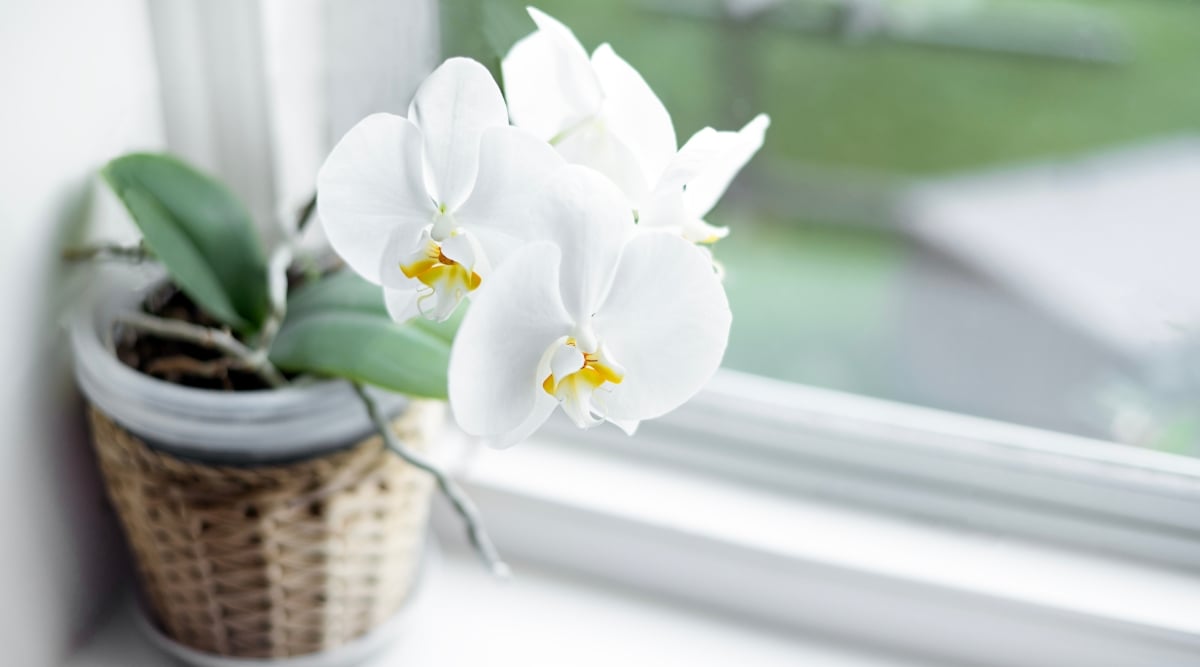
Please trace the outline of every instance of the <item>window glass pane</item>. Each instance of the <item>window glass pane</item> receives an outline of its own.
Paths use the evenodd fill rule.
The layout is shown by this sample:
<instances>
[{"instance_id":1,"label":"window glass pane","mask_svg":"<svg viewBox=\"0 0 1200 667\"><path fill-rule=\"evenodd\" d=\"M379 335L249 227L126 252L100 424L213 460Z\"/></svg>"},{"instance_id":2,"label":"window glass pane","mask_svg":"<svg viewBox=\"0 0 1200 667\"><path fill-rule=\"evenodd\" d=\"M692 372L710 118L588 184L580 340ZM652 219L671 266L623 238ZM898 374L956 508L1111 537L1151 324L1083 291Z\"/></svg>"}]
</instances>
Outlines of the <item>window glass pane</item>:
<instances>
[{"instance_id":1,"label":"window glass pane","mask_svg":"<svg viewBox=\"0 0 1200 667\"><path fill-rule=\"evenodd\" d=\"M1193 348L1200 312L1200 272L1189 258L1200 241L1200 3L1134 0L1047 2L1028 0L627 0L612 3L541 0L538 6L571 26L589 50L606 40L643 75L670 110L680 143L704 125L735 130L761 110L772 117L767 143L708 221L733 230L713 251L725 267L735 320L726 366L789 380L1185 453L1200 453L1200 356ZM519 2L495 1L481 8L486 35L471 36L463 2L446 3L447 50L463 52L526 30Z\"/></svg>"}]
</instances>

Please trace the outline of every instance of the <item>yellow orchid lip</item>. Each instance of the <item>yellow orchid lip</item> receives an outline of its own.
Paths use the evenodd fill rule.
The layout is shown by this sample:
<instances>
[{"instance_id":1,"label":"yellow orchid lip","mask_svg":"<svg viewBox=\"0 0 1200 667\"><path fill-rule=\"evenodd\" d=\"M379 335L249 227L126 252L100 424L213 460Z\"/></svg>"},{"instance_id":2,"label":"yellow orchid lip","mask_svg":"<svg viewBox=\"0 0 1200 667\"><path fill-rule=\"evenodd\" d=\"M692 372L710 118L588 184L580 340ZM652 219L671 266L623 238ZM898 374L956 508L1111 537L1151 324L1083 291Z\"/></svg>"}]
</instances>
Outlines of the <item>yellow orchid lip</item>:
<instances>
[{"instance_id":1,"label":"yellow orchid lip","mask_svg":"<svg viewBox=\"0 0 1200 667\"><path fill-rule=\"evenodd\" d=\"M556 396L561 385L565 382L584 382L593 389L601 387L605 382L620 384L624 378L623 374L610 365L603 362L597 353L583 353L583 362L580 369L556 381L553 373L547 376L542 384L543 389L552 396ZM573 347L578 347L575 338L568 338L564 344Z\"/></svg>"},{"instance_id":2,"label":"yellow orchid lip","mask_svg":"<svg viewBox=\"0 0 1200 667\"><path fill-rule=\"evenodd\" d=\"M482 281L480 275L448 257L442 252L440 244L430 239L417 258L410 262L398 265L401 271L407 278L418 280L427 286L436 289L439 285L452 291L470 292L478 288Z\"/></svg>"}]
</instances>

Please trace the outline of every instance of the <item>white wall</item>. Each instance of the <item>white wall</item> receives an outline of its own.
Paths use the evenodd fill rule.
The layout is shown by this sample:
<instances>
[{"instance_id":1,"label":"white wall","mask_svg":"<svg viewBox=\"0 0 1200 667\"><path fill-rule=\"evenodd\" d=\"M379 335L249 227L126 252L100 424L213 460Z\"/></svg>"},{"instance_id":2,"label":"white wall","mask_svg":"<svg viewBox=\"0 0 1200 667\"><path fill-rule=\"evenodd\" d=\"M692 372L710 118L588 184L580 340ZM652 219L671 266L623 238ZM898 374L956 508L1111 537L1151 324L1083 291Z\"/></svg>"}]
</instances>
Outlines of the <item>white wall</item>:
<instances>
[{"instance_id":1,"label":"white wall","mask_svg":"<svg viewBox=\"0 0 1200 667\"><path fill-rule=\"evenodd\" d=\"M94 173L106 160L126 150L161 147L163 135L147 13L143 0L4 0L0 10L0 226L0 424L0 663L24 667L57 665L103 603L119 569L120 541L105 508L92 457L80 430L78 405L74 405L64 346L53 322L51 282L62 276L52 250L60 227L83 219L118 219L112 199L96 193ZM98 230L103 237L129 237L131 230L115 225Z\"/></svg>"}]
</instances>

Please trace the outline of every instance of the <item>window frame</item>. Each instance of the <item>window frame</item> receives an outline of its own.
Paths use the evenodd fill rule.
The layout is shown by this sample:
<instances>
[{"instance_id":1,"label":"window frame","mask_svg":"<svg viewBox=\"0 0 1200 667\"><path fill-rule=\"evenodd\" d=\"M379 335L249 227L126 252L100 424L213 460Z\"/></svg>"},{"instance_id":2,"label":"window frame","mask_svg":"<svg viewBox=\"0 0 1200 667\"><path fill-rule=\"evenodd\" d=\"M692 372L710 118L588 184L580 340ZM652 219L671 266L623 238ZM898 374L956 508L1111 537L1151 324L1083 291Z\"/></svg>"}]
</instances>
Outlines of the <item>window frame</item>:
<instances>
[{"instance_id":1,"label":"window frame","mask_svg":"<svg viewBox=\"0 0 1200 667\"><path fill-rule=\"evenodd\" d=\"M629 439L606 428L569 437L579 445L725 477L795 495L812 496L896 514L1142 559L1157 564L1193 569L1200 565L1200 461L1177 455L793 383L722 369L705 390L674 413L642 425L639 437ZM547 428L564 439L571 426L557 420Z\"/></svg>"}]
</instances>

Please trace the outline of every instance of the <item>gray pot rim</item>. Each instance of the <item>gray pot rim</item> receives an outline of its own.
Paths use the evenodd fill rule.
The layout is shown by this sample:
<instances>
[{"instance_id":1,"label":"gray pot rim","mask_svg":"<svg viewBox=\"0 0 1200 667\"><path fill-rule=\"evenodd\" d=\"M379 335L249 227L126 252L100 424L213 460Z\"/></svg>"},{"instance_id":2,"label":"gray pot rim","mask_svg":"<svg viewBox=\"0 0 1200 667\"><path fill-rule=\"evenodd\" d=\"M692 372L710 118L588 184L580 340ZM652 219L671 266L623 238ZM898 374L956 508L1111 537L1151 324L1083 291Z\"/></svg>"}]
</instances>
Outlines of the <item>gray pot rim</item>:
<instances>
[{"instance_id":1,"label":"gray pot rim","mask_svg":"<svg viewBox=\"0 0 1200 667\"><path fill-rule=\"evenodd\" d=\"M348 381L328 380L270 390L224 392L181 386L148 376L124 364L116 357L113 336L115 318L119 313L137 309L158 280L135 287L110 289L68 324L78 386L89 401L117 423L145 440L151 446L178 456L211 462L254 464L283 462L316 456L351 446L375 430L360 400ZM406 396L370 389L385 414L396 415L409 404Z\"/></svg>"}]
</instances>

